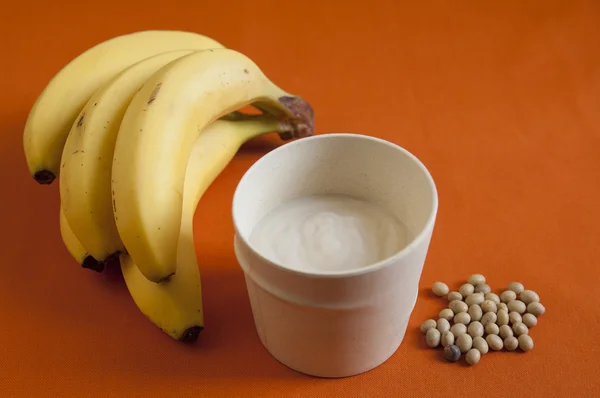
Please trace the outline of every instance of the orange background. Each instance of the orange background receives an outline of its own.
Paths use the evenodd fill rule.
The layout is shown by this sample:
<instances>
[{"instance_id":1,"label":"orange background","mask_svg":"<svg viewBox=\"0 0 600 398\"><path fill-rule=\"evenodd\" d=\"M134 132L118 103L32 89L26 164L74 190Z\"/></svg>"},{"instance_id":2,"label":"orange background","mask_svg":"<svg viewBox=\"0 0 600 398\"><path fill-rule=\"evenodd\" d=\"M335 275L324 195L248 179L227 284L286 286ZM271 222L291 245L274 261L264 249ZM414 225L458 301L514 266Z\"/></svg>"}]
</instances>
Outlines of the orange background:
<instances>
[{"instance_id":1,"label":"orange background","mask_svg":"<svg viewBox=\"0 0 600 398\"><path fill-rule=\"evenodd\" d=\"M464 396L468 394L591 397L600 395L600 308L598 304L600 241L598 202L600 198L600 1L523 1L419 2L419 6L380 0L333 5L334 1L258 1L239 3L223 1L107 1L84 3L38 1L11 3L12 10L3 10L0 34L2 38L0 167L2 171L0 313L0 396L9 396L262 396L267 397ZM388 362L373 371L353 378L329 380L306 377L278 364L264 349L256 336L242 274L233 255L230 204L236 184L250 165L274 146L275 139L254 143L243 150L209 190L196 213L197 246L203 277L206 327L195 345L182 345L163 334L136 309L118 272L98 274L80 268L63 248L58 227L58 185L38 186L28 175L20 142L28 109L49 79L66 63L89 46L119 34L151 28L181 29L200 32L252 57L276 84L311 101L316 113L317 132L355 132L381 137L402 145L422 159L436 179L440 198L439 216L421 282L421 292L403 344ZM529 353L490 353L476 367L443 362L439 351L427 349L418 328L422 321L437 314L444 304L426 291L435 280L444 280L456 289L472 272L484 272L496 292L515 279L538 292L548 311L531 331L536 347Z\"/></svg>"}]
</instances>

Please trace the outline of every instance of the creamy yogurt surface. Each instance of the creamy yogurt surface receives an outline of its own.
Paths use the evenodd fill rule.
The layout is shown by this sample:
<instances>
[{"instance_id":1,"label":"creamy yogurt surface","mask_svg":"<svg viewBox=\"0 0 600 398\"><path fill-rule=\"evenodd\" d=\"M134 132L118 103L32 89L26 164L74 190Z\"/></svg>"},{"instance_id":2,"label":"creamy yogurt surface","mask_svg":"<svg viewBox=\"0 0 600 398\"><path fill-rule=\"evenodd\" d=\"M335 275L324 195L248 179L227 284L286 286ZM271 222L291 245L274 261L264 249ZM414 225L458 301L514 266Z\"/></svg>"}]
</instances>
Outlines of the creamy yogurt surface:
<instances>
[{"instance_id":1,"label":"creamy yogurt surface","mask_svg":"<svg viewBox=\"0 0 600 398\"><path fill-rule=\"evenodd\" d=\"M282 204L262 218L253 229L249 242L266 258L288 268L311 272L326 272L351 270L364 267L390 257L406 246L409 240L409 234L405 225L388 210L366 201L353 198L349 196L333 194L324 194L297 198Z\"/></svg>"}]
</instances>

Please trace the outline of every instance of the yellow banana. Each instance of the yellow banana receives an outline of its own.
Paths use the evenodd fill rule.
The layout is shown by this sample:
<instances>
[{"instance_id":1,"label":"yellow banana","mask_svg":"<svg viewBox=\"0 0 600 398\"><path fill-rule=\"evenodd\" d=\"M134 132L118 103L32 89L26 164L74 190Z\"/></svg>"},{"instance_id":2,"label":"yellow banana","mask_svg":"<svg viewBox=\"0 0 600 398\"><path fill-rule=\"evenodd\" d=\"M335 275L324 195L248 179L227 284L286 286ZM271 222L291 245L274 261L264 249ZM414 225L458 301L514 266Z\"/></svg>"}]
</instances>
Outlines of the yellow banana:
<instances>
[{"instance_id":1,"label":"yellow banana","mask_svg":"<svg viewBox=\"0 0 600 398\"><path fill-rule=\"evenodd\" d=\"M104 270L104 263L98 261L90 255L80 242L75 234L70 227L64 213L62 206L60 207L60 230L62 239L68 251L75 260L85 268L88 268L100 272Z\"/></svg>"},{"instance_id":2,"label":"yellow banana","mask_svg":"<svg viewBox=\"0 0 600 398\"><path fill-rule=\"evenodd\" d=\"M118 233L113 215L111 188L111 178L113 154L118 131L123 116L134 95L148 78L159 69L170 62L193 51L187 50L180 50L163 53L143 60L128 67L94 93L77 117L71 129L63 150L60 177L60 189L61 201L68 223L84 248L97 260L104 261L111 256L126 251Z\"/></svg>"},{"instance_id":3,"label":"yellow banana","mask_svg":"<svg viewBox=\"0 0 600 398\"><path fill-rule=\"evenodd\" d=\"M175 50L217 48L224 47L211 38L189 32L156 30L158 31L143 31L116 37L98 44L83 53L74 59L55 75L37 99L28 116L24 131L23 142L25 154L30 173L40 184L49 184L58 176L63 147L70 129L78 114L93 93L123 69L139 61L162 52Z\"/></svg>"},{"instance_id":4,"label":"yellow banana","mask_svg":"<svg viewBox=\"0 0 600 398\"><path fill-rule=\"evenodd\" d=\"M186 167L194 140L205 127L219 118L250 103L281 121L293 121L295 129L281 137L286 139L311 135L313 131L313 113L308 103L283 91L270 81L253 61L241 53L227 49L212 49L192 53L168 64L151 77L134 97L125 114L118 134L113 161L112 180L113 210L118 231L129 254L145 277L154 282L162 282L177 273L177 249L182 217L182 200Z\"/></svg>"}]
</instances>

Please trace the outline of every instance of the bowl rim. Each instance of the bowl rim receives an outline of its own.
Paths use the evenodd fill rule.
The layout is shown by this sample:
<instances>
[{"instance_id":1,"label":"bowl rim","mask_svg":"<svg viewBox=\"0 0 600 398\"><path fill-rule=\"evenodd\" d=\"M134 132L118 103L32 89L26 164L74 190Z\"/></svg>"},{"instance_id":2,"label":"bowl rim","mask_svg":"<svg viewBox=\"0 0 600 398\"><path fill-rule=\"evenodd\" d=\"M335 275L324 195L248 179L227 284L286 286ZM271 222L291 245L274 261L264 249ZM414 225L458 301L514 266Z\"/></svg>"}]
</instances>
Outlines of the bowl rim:
<instances>
[{"instance_id":1,"label":"bowl rim","mask_svg":"<svg viewBox=\"0 0 600 398\"><path fill-rule=\"evenodd\" d=\"M421 160L401 146L385 139L357 133L325 133L303 138L286 143L274 149L262 156L248 168L237 184L233 196L231 209L234 231L240 241L264 262L282 271L306 277L325 279L330 278L351 277L358 276L374 272L380 269L388 267L411 254L427 237L429 231L433 229L438 211L438 194L435 182L430 172ZM305 271L286 267L263 256L240 232L236 216L236 205L240 199L240 187L252 172L271 157L282 151L287 150L294 146L300 145L304 142L317 141L325 139L355 139L371 141L393 148L409 158L420 168L429 184L432 196L432 204L430 212L424 227L411 239L410 243L393 255L382 260L356 269L336 271Z\"/></svg>"}]
</instances>

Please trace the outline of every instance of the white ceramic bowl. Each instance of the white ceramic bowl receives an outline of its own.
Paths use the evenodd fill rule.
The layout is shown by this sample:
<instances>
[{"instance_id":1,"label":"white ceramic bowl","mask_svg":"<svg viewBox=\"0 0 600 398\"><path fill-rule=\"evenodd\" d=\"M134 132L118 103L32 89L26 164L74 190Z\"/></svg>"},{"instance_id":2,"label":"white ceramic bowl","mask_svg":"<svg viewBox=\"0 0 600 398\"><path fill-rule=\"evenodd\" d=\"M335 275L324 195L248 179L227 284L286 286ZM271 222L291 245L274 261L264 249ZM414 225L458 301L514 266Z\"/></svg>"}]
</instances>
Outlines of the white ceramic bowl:
<instances>
[{"instance_id":1,"label":"white ceramic bowl","mask_svg":"<svg viewBox=\"0 0 600 398\"><path fill-rule=\"evenodd\" d=\"M438 205L437 193L433 179L423 164L405 149L387 141L358 134L326 134L297 140L286 144L270 152L250 167L238 184L233 201L233 219L236 233L234 242L236 255L243 270L258 336L271 355L287 366L303 373L324 377L345 377L365 372L383 363L396 351L403 339L409 318L416 302L418 285L435 222ZM304 272L290 269L267 260L249 241L252 230L262 217L279 205L294 198L321 193L346 194L387 207L407 226L411 236L408 245L391 257L360 269L331 272Z\"/></svg>"}]
</instances>

